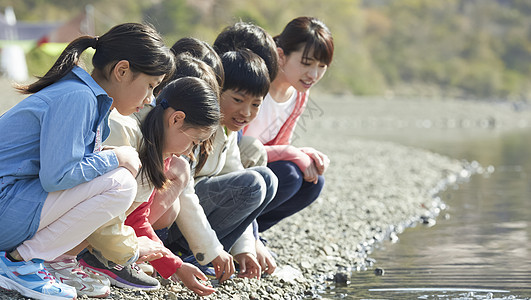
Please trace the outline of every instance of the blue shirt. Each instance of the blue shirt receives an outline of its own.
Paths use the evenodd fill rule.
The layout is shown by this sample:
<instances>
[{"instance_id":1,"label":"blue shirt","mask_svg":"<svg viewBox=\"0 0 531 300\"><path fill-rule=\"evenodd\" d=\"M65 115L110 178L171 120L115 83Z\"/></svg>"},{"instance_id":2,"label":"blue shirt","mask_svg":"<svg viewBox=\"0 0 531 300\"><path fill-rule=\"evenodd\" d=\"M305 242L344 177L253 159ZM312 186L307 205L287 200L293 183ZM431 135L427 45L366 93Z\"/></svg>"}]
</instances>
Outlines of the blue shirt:
<instances>
[{"instance_id":1,"label":"blue shirt","mask_svg":"<svg viewBox=\"0 0 531 300\"><path fill-rule=\"evenodd\" d=\"M59 81L26 98L0 117L0 213L0 251L10 250L33 236L38 229L42 207L49 192L68 189L89 181L118 167L118 159L113 151L95 151L96 134L101 134L101 139L105 140L110 132L107 122L112 100L87 72L76 66L72 71Z\"/></svg>"}]
</instances>

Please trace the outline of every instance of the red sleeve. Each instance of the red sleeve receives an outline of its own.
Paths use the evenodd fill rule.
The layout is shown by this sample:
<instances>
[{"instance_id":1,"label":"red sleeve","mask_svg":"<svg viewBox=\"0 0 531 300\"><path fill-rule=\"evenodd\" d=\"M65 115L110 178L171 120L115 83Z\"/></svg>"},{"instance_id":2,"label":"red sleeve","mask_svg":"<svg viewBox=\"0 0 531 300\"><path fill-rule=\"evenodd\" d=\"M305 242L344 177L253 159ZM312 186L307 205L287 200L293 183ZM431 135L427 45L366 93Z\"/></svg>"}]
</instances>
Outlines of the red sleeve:
<instances>
[{"instance_id":1,"label":"red sleeve","mask_svg":"<svg viewBox=\"0 0 531 300\"><path fill-rule=\"evenodd\" d=\"M137 236L146 236L152 240L163 244L163 243L156 234L148 220L148 218L150 211L150 206L156 191L155 189L148 201L143 203L138 207L126 218L125 225L131 226L134 229ZM177 255L171 255L150 262L157 272L164 278L168 278L175 273L177 269L181 267L182 261Z\"/></svg>"},{"instance_id":2,"label":"red sleeve","mask_svg":"<svg viewBox=\"0 0 531 300\"><path fill-rule=\"evenodd\" d=\"M299 149L293 146L287 145L272 145L270 146L265 146L266 152L267 152L268 162L273 162L283 160L292 162L296 164L303 173L309 165L313 162L311 158L305 153Z\"/></svg>"}]
</instances>

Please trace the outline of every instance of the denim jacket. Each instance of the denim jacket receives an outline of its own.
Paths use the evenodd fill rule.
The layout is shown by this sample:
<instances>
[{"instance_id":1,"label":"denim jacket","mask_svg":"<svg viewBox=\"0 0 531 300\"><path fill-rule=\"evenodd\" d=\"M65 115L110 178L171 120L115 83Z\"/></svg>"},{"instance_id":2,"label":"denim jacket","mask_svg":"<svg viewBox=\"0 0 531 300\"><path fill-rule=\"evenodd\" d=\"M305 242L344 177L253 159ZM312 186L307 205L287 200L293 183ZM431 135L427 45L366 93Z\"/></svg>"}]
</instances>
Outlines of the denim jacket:
<instances>
[{"instance_id":1,"label":"denim jacket","mask_svg":"<svg viewBox=\"0 0 531 300\"><path fill-rule=\"evenodd\" d=\"M42 207L49 192L68 189L89 181L118 167L118 160L113 151L95 151L96 136L101 133L101 141L105 140L110 132L107 122L112 100L87 72L76 66L70 73L60 80L23 100L0 117L0 213L0 250L10 250L33 236L38 229Z\"/></svg>"}]
</instances>

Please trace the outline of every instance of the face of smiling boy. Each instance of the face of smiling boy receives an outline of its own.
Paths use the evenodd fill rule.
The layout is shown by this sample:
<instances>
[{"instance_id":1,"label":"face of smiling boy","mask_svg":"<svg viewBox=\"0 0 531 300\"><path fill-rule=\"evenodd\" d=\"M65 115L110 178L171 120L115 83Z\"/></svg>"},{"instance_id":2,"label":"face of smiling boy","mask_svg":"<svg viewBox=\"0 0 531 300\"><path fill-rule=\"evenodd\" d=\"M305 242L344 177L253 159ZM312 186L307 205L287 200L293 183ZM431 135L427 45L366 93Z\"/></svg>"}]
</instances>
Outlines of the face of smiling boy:
<instances>
[{"instance_id":1,"label":"face of smiling boy","mask_svg":"<svg viewBox=\"0 0 531 300\"><path fill-rule=\"evenodd\" d=\"M238 131L244 127L255 118L263 101L263 97L254 96L242 91L229 90L224 91L221 95L220 100L220 109L222 116L221 124L231 131Z\"/></svg>"}]
</instances>

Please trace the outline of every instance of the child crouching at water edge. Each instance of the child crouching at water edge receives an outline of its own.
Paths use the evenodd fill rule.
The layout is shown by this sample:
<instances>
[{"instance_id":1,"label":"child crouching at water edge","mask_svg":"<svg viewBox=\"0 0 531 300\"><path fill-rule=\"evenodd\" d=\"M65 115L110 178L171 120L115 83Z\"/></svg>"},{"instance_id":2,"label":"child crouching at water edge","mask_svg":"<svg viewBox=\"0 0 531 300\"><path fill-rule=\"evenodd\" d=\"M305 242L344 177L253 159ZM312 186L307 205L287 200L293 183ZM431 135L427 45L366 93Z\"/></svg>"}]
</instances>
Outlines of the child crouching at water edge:
<instances>
[{"instance_id":1,"label":"child crouching at water edge","mask_svg":"<svg viewBox=\"0 0 531 300\"><path fill-rule=\"evenodd\" d=\"M137 202L125 221L125 227L132 227L137 236L146 237L162 245L154 230L164 228L176 221L193 240L193 250L205 254L205 259L221 266L226 261L232 266L232 257L222 249L201 208L189 183L190 167L184 157L190 154L191 147L196 146L208 138L219 123L218 85L212 70L202 62L186 55L176 57L176 72L161 84L163 88L158 97L159 105L146 105L140 112L127 117L114 112L110 115L111 134L106 143L110 145L130 145L138 148L143 166L147 175L139 182ZM182 261L178 256L171 253L161 258L150 261L153 268L163 277L182 281L186 286L199 295L208 295L215 290L198 282L197 278L206 279L202 273L190 264ZM90 253L85 253L82 257L81 263L93 270L111 277L116 285L129 288L150 290L152 286L151 281L158 285L158 281L142 272L135 278L116 269L105 265L105 260ZM127 232L117 230L114 239L119 239L126 236ZM229 277L235 272L225 267L221 269ZM168 179L163 185L157 182L162 174ZM184 115L184 123L171 122ZM204 79L189 77L185 75L195 75ZM170 130L181 124L179 130ZM146 269L150 265L140 264ZM142 203L147 196L149 201ZM164 165L161 173L162 160Z\"/></svg>"},{"instance_id":2,"label":"child crouching at water edge","mask_svg":"<svg viewBox=\"0 0 531 300\"><path fill-rule=\"evenodd\" d=\"M238 22L223 29L214 42L213 47L220 55L226 52L233 51L240 49L248 49L263 59L268 70L270 82L273 82L278 73L278 57L277 48L273 39L263 28L252 23ZM242 129L238 133L238 147L240 151L240 156L243 167L248 168L256 166L267 166L267 154L265 148L261 142L255 138L250 136L241 136ZM266 241L258 236L258 226L256 221L253 221L253 229L255 230L257 258L263 270L270 274L275 270L276 266L275 259L270 251L266 247L262 241Z\"/></svg>"},{"instance_id":3,"label":"child crouching at water edge","mask_svg":"<svg viewBox=\"0 0 531 300\"><path fill-rule=\"evenodd\" d=\"M267 167L256 167L244 169L241 163L237 143L237 131L253 119L260 106L262 99L269 87L269 77L267 69L262 59L248 50L226 52L221 57L225 74L225 79L220 101L222 120L214 135L213 149L203 167L195 177L196 182L195 189L201 205L212 227L216 232L220 241L226 249L230 249L241 268L239 276L260 278L262 270L256 259L256 245L251 224L273 197L276 191L277 179ZM171 228L166 243L173 251L189 248L178 225L174 224Z\"/></svg>"},{"instance_id":4,"label":"child crouching at water edge","mask_svg":"<svg viewBox=\"0 0 531 300\"><path fill-rule=\"evenodd\" d=\"M156 188L148 202L143 204L128 217L126 224L131 225L138 235L144 235L162 244L150 224L156 224L171 219L167 226L177 218L184 218L179 216L181 208L179 198L189 181L190 175L190 165L184 158L190 154L193 148L209 138L218 126L220 116L217 92L201 79L193 77L183 77L169 83L162 91L157 99L158 104L151 110L142 123L142 141L140 153L140 158L143 163L142 174ZM213 293L214 289L201 283L198 279L207 280L206 276L194 265L184 262L177 256L173 254L150 262L163 277L182 281L184 285L199 295L203 296ZM193 218L187 222L199 222L203 220L188 212L191 205L183 202L186 217ZM151 203L158 204L157 209L151 213L149 207ZM161 206L168 208L162 211ZM199 223L195 227L202 227Z\"/></svg>"},{"instance_id":5,"label":"child crouching at water edge","mask_svg":"<svg viewBox=\"0 0 531 300\"><path fill-rule=\"evenodd\" d=\"M279 177L279 186L277 194L271 203L257 219L260 233L265 231L283 219L303 209L317 199L324 185L324 174L330 162L326 155L310 147L295 147L291 145L293 133L299 119L307 104L310 88L317 83L324 75L333 58L334 47L332 35L326 25L321 21L312 17L298 17L289 22L280 35L275 37L279 58L280 71L272 83L269 92L257 117L243 131L244 135L258 138L266 147L268 162L267 166Z\"/></svg>"},{"instance_id":6,"label":"child crouching at water edge","mask_svg":"<svg viewBox=\"0 0 531 300\"><path fill-rule=\"evenodd\" d=\"M137 187L135 179L141 164L137 153L132 147L119 147L107 150L101 147L109 132L107 121L109 112L114 108L126 116L136 111L153 97L153 90L167 74L173 72L174 58L154 29L146 25L130 23L116 26L100 37L81 37L69 44L49 71L33 84L21 88L22 92L32 94L0 117L0 130L4 132L0 144L0 225L4 230L0 237L0 287L20 292L22 295L36 299L76 299L76 289L55 280L43 265L43 260L53 260L76 247L84 247L84 241L92 232L129 208L135 196ZM95 49L93 60L94 71L91 75L76 65L80 55L88 46ZM84 273L83 278L96 286L94 296L107 296L110 291L97 280L89 281L90 275ZM136 257L159 253L159 249L137 248ZM71 269L77 269L75 259Z\"/></svg>"}]
</instances>

